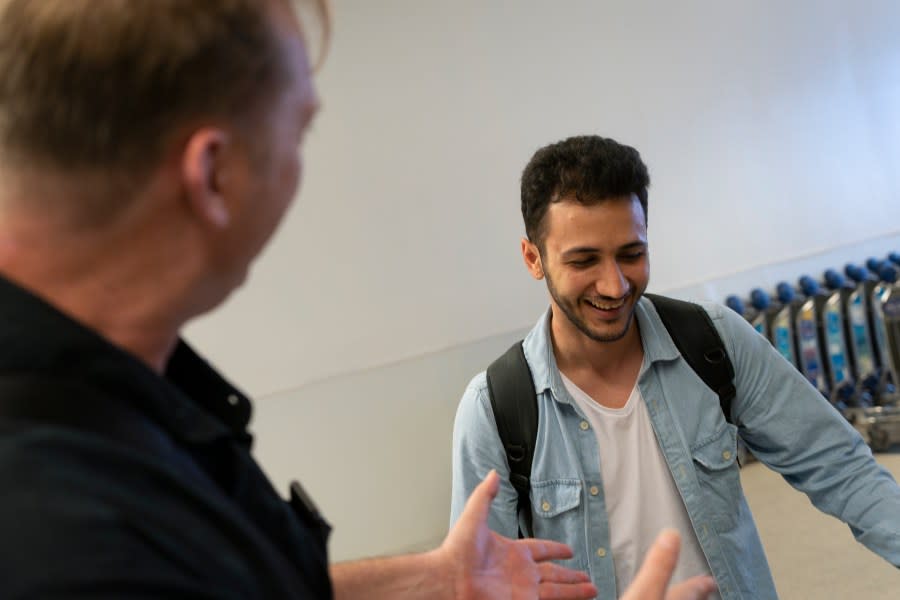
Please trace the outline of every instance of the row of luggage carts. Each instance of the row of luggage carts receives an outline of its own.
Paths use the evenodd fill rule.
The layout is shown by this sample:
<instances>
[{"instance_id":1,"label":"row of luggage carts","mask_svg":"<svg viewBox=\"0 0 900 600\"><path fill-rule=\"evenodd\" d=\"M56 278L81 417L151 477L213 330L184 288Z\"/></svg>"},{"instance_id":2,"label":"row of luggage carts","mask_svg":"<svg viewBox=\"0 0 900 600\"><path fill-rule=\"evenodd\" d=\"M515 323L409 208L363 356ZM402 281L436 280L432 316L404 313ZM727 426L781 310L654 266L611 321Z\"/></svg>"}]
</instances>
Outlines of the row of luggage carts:
<instances>
[{"instance_id":1,"label":"row of luggage carts","mask_svg":"<svg viewBox=\"0 0 900 600\"><path fill-rule=\"evenodd\" d=\"M795 367L858 429L874 451L884 451L900 441L900 394L898 390L900 367L900 253L892 252L885 259L869 258L864 265L848 263L842 271L827 269L819 280L809 275L800 276L795 285L785 281L778 283L773 295L761 288L752 289L747 299L733 294L726 299L726 304L745 318Z\"/></svg>"}]
</instances>

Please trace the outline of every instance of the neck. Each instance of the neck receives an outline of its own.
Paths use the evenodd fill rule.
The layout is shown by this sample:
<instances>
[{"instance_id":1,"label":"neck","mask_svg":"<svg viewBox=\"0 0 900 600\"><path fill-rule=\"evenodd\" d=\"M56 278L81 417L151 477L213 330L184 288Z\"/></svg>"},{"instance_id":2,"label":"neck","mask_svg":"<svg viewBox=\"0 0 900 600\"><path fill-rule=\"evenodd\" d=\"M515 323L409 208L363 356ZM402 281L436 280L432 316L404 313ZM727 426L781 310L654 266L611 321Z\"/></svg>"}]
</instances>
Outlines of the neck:
<instances>
[{"instance_id":1,"label":"neck","mask_svg":"<svg viewBox=\"0 0 900 600\"><path fill-rule=\"evenodd\" d=\"M187 248L190 238L173 219L166 223L145 219L128 219L99 227L65 227L45 216L10 209L10 203L1 203L3 213L0 217L0 274L40 297L68 316L95 331L115 345L131 353L158 372L162 372L177 342L180 328L192 316L202 311L188 303L201 258Z\"/></svg>"},{"instance_id":2,"label":"neck","mask_svg":"<svg viewBox=\"0 0 900 600\"><path fill-rule=\"evenodd\" d=\"M590 372L593 376L608 380L614 380L625 375L629 377L635 376L643 358L643 350L636 316L632 315L632 320L624 336L615 341L598 341L590 338L572 324L566 316L554 306L551 315L551 334L554 353L558 368L572 378L570 374Z\"/></svg>"}]
</instances>

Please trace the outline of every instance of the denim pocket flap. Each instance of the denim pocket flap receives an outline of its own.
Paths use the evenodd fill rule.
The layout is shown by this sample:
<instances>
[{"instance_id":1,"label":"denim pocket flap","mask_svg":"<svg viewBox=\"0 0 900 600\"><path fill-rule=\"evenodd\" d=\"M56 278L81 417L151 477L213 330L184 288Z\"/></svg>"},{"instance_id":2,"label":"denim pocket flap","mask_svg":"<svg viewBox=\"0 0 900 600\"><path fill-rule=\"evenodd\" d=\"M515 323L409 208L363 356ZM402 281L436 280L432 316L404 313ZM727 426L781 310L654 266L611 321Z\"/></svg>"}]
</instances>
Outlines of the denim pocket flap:
<instances>
[{"instance_id":1,"label":"denim pocket flap","mask_svg":"<svg viewBox=\"0 0 900 600\"><path fill-rule=\"evenodd\" d=\"M723 430L705 441L691 451L694 460L702 466L711 471L719 471L731 467L737 459L737 428L727 423Z\"/></svg>"},{"instance_id":2,"label":"denim pocket flap","mask_svg":"<svg viewBox=\"0 0 900 600\"><path fill-rule=\"evenodd\" d=\"M578 507L581 502L581 492L582 486L579 480L555 480L539 482L532 482L532 501L534 515L550 518Z\"/></svg>"}]
</instances>

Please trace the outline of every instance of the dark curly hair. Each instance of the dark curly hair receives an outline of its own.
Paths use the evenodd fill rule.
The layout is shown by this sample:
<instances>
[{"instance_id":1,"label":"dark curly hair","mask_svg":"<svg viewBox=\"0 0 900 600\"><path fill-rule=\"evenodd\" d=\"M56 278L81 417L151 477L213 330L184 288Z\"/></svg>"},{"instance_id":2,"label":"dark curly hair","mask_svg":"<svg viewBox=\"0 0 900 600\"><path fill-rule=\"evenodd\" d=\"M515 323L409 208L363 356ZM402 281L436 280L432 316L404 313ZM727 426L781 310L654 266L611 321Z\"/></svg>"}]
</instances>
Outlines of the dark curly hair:
<instances>
[{"instance_id":1,"label":"dark curly hair","mask_svg":"<svg viewBox=\"0 0 900 600\"><path fill-rule=\"evenodd\" d=\"M524 169L521 180L521 209L528 239L542 249L544 231L543 220L550 203L566 199L589 205L601 202L607 199L635 194L639 200L643 209L646 223L649 179L648 171L637 150L608 138L596 136L577 136L543 147L536 152Z\"/></svg>"}]
</instances>

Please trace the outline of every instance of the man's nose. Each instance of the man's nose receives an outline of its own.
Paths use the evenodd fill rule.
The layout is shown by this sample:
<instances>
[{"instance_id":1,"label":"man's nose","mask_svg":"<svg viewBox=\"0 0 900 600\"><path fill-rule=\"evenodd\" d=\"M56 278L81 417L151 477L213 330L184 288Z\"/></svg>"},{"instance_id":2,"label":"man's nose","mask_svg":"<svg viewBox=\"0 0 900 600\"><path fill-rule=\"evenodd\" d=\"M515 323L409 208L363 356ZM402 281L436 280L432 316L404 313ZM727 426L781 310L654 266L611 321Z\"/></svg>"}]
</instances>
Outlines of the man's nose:
<instances>
[{"instance_id":1,"label":"man's nose","mask_svg":"<svg viewBox=\"0 0 900 600\"><path fill-rule=\"evenodd\" d=\"M598 273L598 277L595 283L595 290L598 295L614 299L622 298L629 290L630 286L621 269L616 261L610 260L603 263Z\"/></svg>"}]
</instances>

